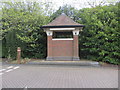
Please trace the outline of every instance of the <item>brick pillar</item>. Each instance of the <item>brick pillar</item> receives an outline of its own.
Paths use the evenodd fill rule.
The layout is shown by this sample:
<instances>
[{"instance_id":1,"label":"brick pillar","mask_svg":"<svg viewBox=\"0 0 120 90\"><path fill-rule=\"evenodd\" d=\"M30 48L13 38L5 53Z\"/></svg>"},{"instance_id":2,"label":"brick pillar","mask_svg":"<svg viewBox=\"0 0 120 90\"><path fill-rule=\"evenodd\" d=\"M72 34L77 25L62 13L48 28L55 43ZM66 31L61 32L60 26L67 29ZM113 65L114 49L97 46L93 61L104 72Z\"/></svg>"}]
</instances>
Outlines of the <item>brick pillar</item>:
<instances>
[{"instance_id":1,"label":"brick pillar","mask_svg":"<svg viewBox=\"0 0 120 90\"><path fill-rule=\"evenodd\" d=\"M53 60L52 53L52 31L46 31L47 35L47 56L46 60Z\"/></svg>"},{"instance_id":2,"label":"brick pillar","mask_svg":"<svg viewBox=\"0 0 120 90\"><path fill-rule=\"evenodd\" d=\"M79 30L75 30L74 32L73 30L73 60L80 60L79 57L79 45L78 40Z\"/></svg>"}]
</instances>

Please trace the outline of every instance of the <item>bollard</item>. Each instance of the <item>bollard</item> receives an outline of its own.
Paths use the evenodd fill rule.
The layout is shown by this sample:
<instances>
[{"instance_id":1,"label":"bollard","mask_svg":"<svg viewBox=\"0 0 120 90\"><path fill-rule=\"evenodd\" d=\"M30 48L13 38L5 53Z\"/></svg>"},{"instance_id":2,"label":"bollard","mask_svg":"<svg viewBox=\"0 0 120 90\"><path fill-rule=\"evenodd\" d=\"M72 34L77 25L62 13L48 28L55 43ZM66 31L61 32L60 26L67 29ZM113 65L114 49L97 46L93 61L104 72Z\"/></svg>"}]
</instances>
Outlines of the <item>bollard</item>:
<instances>
[{"instance_id":1,"label":"bollard","mask_svg":"<svg viewBox=\"0 0 120 90\"><path fill-rule=\"evenodd\" d=\"M21 62L20 57L21 59L21 48L19 46L17 49L17 63L20 64Z\"/></svg>"}]
</instances>

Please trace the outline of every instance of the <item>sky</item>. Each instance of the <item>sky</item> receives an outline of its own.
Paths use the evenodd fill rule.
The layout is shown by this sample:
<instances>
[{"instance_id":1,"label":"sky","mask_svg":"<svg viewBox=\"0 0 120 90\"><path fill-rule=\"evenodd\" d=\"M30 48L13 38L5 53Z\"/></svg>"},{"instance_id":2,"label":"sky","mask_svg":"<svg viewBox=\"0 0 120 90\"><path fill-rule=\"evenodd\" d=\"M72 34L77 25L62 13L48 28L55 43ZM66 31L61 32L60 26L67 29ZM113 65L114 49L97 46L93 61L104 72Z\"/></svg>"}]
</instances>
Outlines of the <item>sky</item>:
<instances>
[{"instance_id":1,"label":"sky","mask_svg":"<svg viewBox=\"0 0 120 90\"><path fill-rule=\"evenodd\" d=\"M48 4L48 2L52 3L51 6L54 10L56 10L61 6L65 5L66 4L71 5L71 6L76 8L77 9L85 8L88 7L92 7L87 3L89 3L94 6L94 5L98 5L100 2L104 2L106 4L117 2L120 0L1 0L4 1L14 1L15 2L26 1L35 2L33 1L40 2L47 2Z\"/></svg>"},{"instance_id":2,"label":"sky","mask_svg":"<svg viewBox=\"0 0 120 90\"><path fill-rule=\"evenodd\" d=\"M92 5L97 5L101 2L104 2L106 4L117 2L120 0L29 0L31 1L44 2L51 2L52 3L52 7L57 10L60 6L62 6L66 4L70 5L78 9L89 7L92 7L87 3L90 3Z\"/></svg>"},{"instance_id":3,"label":"sky","mask_svg":"<svg viewBox=\"0 0 120 90\"><path fill-rule=\"evenodd\" d=\"M76 8L80 8L79 9L81 8L90 7L90 4L89 6L88 2L92 4L93 4L94 1L96 5L97 4L101 2L102 1L106 2L106 4L107 4L106 0L41 0L47 2L52 2L54 6L54 8L58 8L60 6L67 4L72 6Z\"/></svg>"}]
</instances>

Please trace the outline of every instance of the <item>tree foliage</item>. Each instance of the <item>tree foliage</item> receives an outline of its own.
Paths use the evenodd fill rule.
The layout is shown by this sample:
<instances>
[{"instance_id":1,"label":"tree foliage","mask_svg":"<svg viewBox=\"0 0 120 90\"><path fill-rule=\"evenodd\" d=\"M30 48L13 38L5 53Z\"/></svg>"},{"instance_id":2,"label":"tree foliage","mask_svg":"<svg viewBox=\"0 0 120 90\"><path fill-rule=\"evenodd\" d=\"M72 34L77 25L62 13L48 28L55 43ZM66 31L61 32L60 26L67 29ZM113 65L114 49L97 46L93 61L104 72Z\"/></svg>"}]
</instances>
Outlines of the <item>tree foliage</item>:
<instances>
[{"instance_id":1,"label":"tree foliage","mask_svg":"<svg viewBox=\"0 0 120 90\"><path fill-rule=\"evenodd\" d=\"M2 9L3 14L2 17L1 21L2 25L2 49L3 57L10 57L15 59L16 57L16 49L18 46L22 48L22 57L37 58L45 58L46 56L46 36L44 32L40 28L40 26L45 25L54 19L59 15L62 13L64 13L77 22L85 25L85 27L81 33L80 31L79 39L80 53L80 57L82 58L94 60L99 61L109 62L110 63L117 64L119 63L120 55L120 46L119 48L120 42L119 43L120 39L119 40L120 35L119 26L118 22L120 18L118 17L120 16L118 7L120 4L119 2L114 5L111 5L113 4L101 6L101 5L90 8L84 8L79 10L74 8L74 7L67 5L60 7L57 11L52 14L52 10L50 8L48 11L48 6L46 3L44 7L47 6L47 8L43 8L42 4L41 4L34 2L23 3L19 2L15 3L7 2L8 3L4 3L4 7Z\"/></svg>"},{"instance_id":2,"label":"tree foliage","mask_svg":"<svg viewBox=\"0 0 120 90\"><path fill-rule=\"evenodd\" d=\"M60 6L58 10L52 14L50 18L52 19L50 20L53 20L57 17L63 13L64 13L71 18L76 21L77 17L76 16L78 10L77 10L73 7L71 5L67 5L67 4L63 6Z\"/></svg>"},{"instance_id":3,"label":"tree foliage","mask_svg":"<svg viewBox=\"0 0 120 90\"><path fill-rule=\"evenodd\" d=\"M40 29L40 25L41 26L45 24L49 21L49 17L45 15L42 8L40 8L40 4L36 3L37 2L29 3L23 3L19 2L15 3L7 2L8 3L4 3L4 7L2 9L3 14L2 17L2 34L3 38L2 39L3 47L2 51L3 53L3 57L16 58L16 50L18 46L22 48L22 57L42 58L44 58L46 55L46 36L43 31L43 30Z\"/></svg>"},{"instance_id":4,"label":"tree foliage","mask_svg":"<svg viewBox=\"0 0 120 90\"><path fill-rule=\"evenodd\" d=\"M81 32L80 40L81 52L81 57L94 60L107 62L117 64L119 62L120 56L120 47L119 49L120 42L119 35L120 37L120 32L118 26L118 15L119 17L118 9L118 5L119 3L115 4L117 5L102 6L98 6L94 8L86 8L78 11L79 15L78 17L82 18L81 19L81 21L77 21L86 25L83 32Z\"/></svg>"}]
</instances>

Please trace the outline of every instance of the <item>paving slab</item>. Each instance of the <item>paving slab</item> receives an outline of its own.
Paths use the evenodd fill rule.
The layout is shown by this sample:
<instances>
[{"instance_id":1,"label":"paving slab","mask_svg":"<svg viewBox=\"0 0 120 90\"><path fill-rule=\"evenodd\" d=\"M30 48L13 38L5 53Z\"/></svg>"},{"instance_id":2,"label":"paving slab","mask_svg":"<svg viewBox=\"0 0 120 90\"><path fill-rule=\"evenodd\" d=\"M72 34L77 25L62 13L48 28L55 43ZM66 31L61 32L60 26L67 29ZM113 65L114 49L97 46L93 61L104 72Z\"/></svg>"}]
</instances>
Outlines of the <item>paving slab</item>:
<instances>
[{"instance_id":1,"label":"paving slab","mask_svg":"<svg viewBox=\"0 0 120 90\"><path fill-rule=\"evenodd\" d=\"M31 64L27 65L20 65L20 68L12 71L10 72L5 72L2 76L2 88L26 88L24 87L33 88L118 88L118 68L110 68L102 67L82 66L58 65L38 65Z\"/></svg>"}]
</instances>

